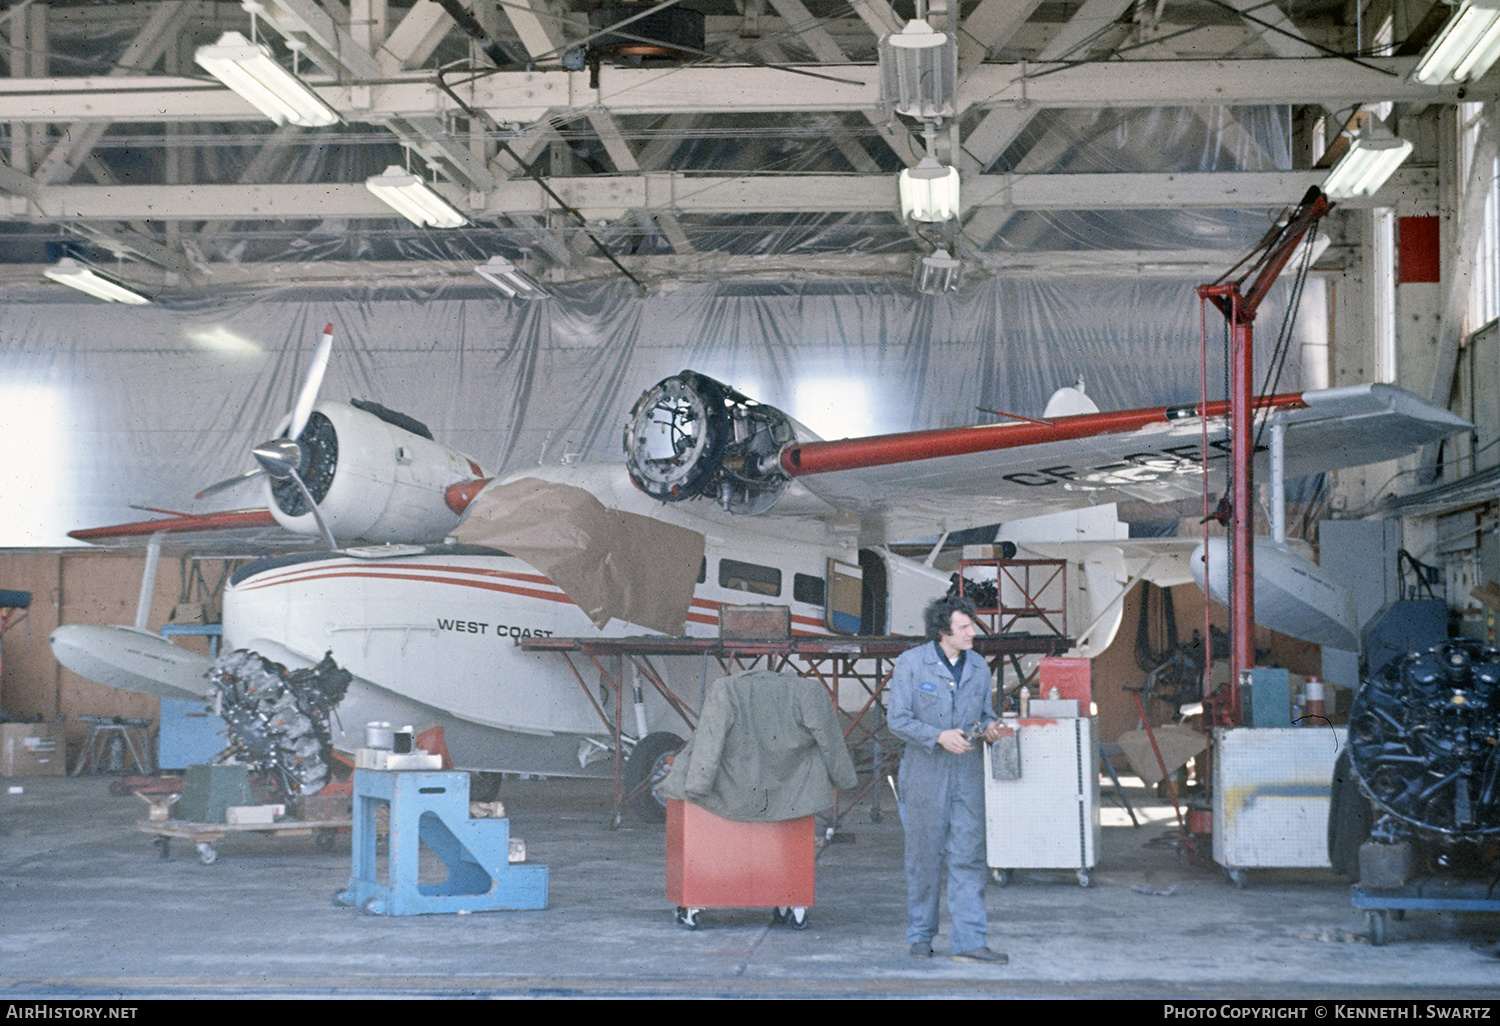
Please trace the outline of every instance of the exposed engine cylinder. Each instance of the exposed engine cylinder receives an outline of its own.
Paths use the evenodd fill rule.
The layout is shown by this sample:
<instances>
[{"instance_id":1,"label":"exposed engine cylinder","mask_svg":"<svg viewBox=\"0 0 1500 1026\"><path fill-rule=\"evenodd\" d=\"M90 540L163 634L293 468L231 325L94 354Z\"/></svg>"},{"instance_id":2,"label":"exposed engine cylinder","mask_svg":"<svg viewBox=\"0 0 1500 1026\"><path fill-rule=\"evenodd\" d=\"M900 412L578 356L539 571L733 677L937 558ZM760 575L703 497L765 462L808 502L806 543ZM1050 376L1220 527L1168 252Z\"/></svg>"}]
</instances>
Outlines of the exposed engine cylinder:
<instances>
[{"instance_id":1,"label":"exposed engine cylinder","mask_svg":"<svg viewBox=\"0 0 1500 1026\"><path fill-rule=\"evenodd\" d=\"M1403 832L1465 842L1500 832L1500 651L1468 640L1456 640L1396 659L1360 689L1350 713L1349 741L1353 769L1365 793L1387 818L1375 827L1375 836L1390 842Z\"/></svg>"},{"instance_id":2,"label":"exposed engine cylinder","mask_svg":"<svg viewBox=\"0 0 1500 1026\"><path fill-rule=\"evenodd\" d=\"M798 438L794 422L777 408L759 403L706 376L686 370L646 390L634 406L623 438L630 478L644 493L662 501L679 501L702 496L714 498L728 512L754 515L770 509L789 484L777 461L782 447Z\"/></svg>"},{"instance_id":3,"label":"exposed engine cylinder","mask_svg":"<svg viewBox=\"0 0 1500 1026\"><path fill-rule=\"evenodd\" d=\"M224 718L231 741L230 752L291 795L315 793L327 785L331 750L329 715L342 699L352 678L350 673L336 666L330 654L314 667L293 671L250 650L241 649L221 656L210 669L209 678L215 689L219 714Z\"/></svg>"}]
</instances>

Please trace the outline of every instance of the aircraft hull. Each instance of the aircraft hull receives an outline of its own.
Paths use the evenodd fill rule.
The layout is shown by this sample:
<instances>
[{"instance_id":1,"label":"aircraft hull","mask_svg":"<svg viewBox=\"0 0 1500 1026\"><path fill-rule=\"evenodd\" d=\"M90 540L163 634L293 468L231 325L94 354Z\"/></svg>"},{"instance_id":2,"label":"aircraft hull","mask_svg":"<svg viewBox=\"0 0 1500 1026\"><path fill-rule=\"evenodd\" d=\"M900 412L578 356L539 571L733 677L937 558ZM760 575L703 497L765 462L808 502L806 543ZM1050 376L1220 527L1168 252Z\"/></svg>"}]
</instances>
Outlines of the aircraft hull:
<instances>
[{"instance_id":1,"label":"aircraft hull","mask_svg":"<svg viewBox=\"0 0 1500 1026\"><path fill-rule=\"evenodd\" d=\"M587 660L574 659L585 686L560 654L522 651L518 641L533 636L584 637L640 635L644 630L615 620L601 632L555 585L519 559L495 554L449 554L435 546L419 554L376 559L326 555L266 561L246 568L224 590L225 648L249 648L288 666L309 666L328 653L356 679L334 719L335 747L348 751L362 744L364 723L374 720L417 726L441 723L454 764L462 768L568 775L594 775L612 773L612 760L603 744L611 732L593 702L613 717L614 701ZM706 675L717 676L718 668L695 658L653 659L652 664L690 705L698 704ZM642 679L648 729L687 735L689 728ZM688 635L713 635L717 630L719 599L695 597L687 626ZM814 616L814 607L793 602L794 629L801 633L827 633ZM632 694L624 702L624 733L637 734ZM818 567L827 556L810 548L808 563ZM732 600L754 602L757 596L741 594ZM626 663L627 687L635 680Z\"/></svg>"},{"instance_id":2,"label":"aircraft hull","mask_svg":"<svg viewBox=\"0 0 1500 1026\"><path fill-rule=\"evenodd\" d=\"M1268 539L1257 539L1255 546L1255 622L1279 633L1346 651L1359 650L1358 620L1352 591L1335 582L1325 571L1290 548L1279 546ZM1209 582L1205 590L1214 601L1227 605L1229 595L1227 538L1210 538L1207 544ZM1204 588L1204 547L1200 543L1191 560L1195 580Z\"/></svg>"}]
</instances>

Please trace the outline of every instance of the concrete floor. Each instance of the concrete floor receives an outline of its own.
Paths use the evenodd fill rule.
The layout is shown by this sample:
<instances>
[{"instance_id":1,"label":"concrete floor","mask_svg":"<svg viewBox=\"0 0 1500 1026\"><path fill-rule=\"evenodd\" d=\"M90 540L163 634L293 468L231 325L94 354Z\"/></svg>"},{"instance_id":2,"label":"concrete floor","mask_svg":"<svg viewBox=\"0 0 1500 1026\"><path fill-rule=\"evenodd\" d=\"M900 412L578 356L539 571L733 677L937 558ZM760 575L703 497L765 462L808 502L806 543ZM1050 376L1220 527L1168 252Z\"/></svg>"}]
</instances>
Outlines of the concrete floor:
<instances>
[{"instance_id":1,"label":"concrete floor","mask_svg":"<svg viewBox=\"0 0 1500 1026\"><path fill-rule=\"evenodd\" d=\"M1500 916L1412 913L1379 949L1366 942L1363 914L1350 907L1348 885L1327 871L1253 871L1247 889L1233 890L1216 869L1188 866L1163 841L1171 810L1148 804L1153 826L1106 826L1101 860L1086 891L1067 873L1024 873L1010 886L988 888L992 946L1011 955L1007 968L957 964L946 958L946 935L937 938L938 958L914 961L905 950L900 825L888 806L880 824L862 807L845 820L855 842L830 845L819 855L817 897L806 932L770 927L762 910L710 910L696 933L678 927L664 893L664 828L634 824L609 832L607 784L578 781L507 781L502 796L531 860L550 866L550 907L547 911L382 918L335 906L330 897L348 881L348 842L321 854L309 838L231 837L220 843L218 862L205 867L182 841L166 862L133 826L146 808L135 796L111 796L108 777L10 779L22 794L0 794L0 998L343 997L924 997L1276 999L1500 998L1500 963L1470 952L1470 943L1500 937ZM1133 885L1173 892L1167 897L1137 893ZM1106 823L1124 819L1106 803Z\"/></svg>"}]
</instances>

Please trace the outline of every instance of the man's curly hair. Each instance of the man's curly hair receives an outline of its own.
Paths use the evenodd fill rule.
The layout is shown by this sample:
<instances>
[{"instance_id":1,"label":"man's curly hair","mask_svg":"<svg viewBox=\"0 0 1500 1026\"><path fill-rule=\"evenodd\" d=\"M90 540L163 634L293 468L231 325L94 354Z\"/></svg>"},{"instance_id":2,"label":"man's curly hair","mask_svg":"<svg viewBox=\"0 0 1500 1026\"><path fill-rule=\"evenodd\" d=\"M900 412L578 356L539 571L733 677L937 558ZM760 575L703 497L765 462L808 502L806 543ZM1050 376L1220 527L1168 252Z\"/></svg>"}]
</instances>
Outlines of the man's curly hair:
<instances>
[{"instance_id":1,"label":"man's curly hair","mask_svg":"<svg viewBox=\"0 0 1500 1026\"><path fill-rule=\"evenodd\" d=\"M951 595L934 601L927 606L924 613L924 621L926 636L929 641L937 642L941 636L951 633L951 617L954 612L964 613L972 619L976 618L976 607L973 601L963 596Z\"/></svg>"}]
</instances>

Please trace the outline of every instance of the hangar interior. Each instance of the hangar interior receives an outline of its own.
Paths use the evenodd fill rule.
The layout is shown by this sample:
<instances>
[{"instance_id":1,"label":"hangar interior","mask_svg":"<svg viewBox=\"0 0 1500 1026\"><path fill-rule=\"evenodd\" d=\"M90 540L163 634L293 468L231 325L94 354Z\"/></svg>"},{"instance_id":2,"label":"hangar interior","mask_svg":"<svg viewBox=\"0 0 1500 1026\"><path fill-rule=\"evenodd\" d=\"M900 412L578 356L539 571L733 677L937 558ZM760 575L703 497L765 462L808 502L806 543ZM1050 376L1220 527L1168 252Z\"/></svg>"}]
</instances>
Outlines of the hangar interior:
<instances>
[{"instance_id":1,"label":"hangar interior","mask_svg":"<svg viewBox=\"0 0 1500 1026\"><path fill-rule=\"evenodd\" d=\"M371 401L414 418L497 477L535 467L621 462L620 435L643 389L687 367L783 411L826 440L1040 417L1053 391L1076 383L1105 412L1229 398L1224 319L1196 291L1223 278L1347 157L1370 145L1411 144L1398 168L1361 194L1341 195L1270 291L1257 321L1255 388L1282 393L1390 382L1473 425L1401 458L1287 481L1287 536L1321 546L1329 523L1375 531L1339 534L1365 624L1392 599L1441 599L1452 635L1492 646L1500 586L1496 480L1500 480L1500 215L1492 118L1500 71L1418 72L1460 18L1488 5L1405 0L705 0L603 4L569 0L27 0L0 5L0 421L11 444L0 468L0 586L33 596L4 623L0 709L13 720L61 720L76 758L92 716L159 719L158 698L102 686L60 666L46 642L58 624L129 624L141 605L152 631L177 615L212 619L226 568L317 541L269 528L167 543L150 600L140 601L145 539L87 547L67 537L81 527L265 505L259 481L195 499L200 489L252 469L251 448L278 434L309 376L321 326L334 333L321 399ZM1162 639L1162 598L1127 588L1114 643L1092 654L1100 738L1110 744L1140 723L1128 689L1146 682L1139 636ZM223 49L261 50L311 96L309 111L267 115L209 70ZM889 83L891 38L920 29L945 37L953 73L913 116ZM1196 538L1204 510L1200 498L1120 502L1130 538ZM1298 678L1320 675L1352 694L1360 668L1262 627L1254 646ZM949 533L941 519L890 544L947 571L995 529ZM376 179L414 183L438 204L430 222L408 219L379 196ZM956 181L950 210L914 215L901 181ZM1174 636L1205 624L1203 590L1177 585ZM127 293L108 302L66 286L87 269ZM1259 484L1256 531L1269 531L1271 489Z\"/></svg>"}]
</instances>

